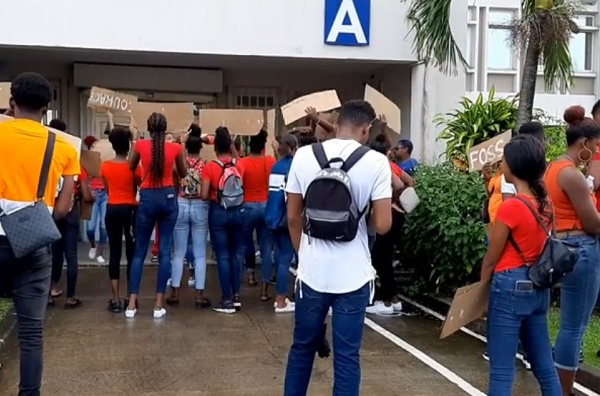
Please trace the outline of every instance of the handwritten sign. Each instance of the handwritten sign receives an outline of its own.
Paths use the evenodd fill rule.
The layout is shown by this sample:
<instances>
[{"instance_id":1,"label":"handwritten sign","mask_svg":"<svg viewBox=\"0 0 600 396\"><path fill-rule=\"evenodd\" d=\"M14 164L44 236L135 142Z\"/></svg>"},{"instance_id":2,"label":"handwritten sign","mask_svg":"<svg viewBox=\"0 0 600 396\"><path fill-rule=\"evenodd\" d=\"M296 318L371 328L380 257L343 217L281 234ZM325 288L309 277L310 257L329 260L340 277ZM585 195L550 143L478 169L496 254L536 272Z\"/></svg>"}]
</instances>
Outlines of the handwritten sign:
<instances>
[{"instance_id":1,"label":"handwritten sign","mask_svg":"<svg viewBox=\"0 0 600 396\"><path fill-rule=\"evenodd\" d=\"M194 103L154 103L138 102L133 104L132 117L136 127L140 131L146 131L147 127L147 121L150 115L155 112L163 114L166 118L167 122L167 132L176 133L180 133L188 130L194 119Z\"/></svg>"},{"instance_id":2,"label":"handwritten sign","mask_svg":"<svg viewBox=\"0 0 600 396\"><path fill-rule=\"evenodd\" d=\"M60 131L49 127L45 127L49 130L53 132L67 141L71 145L75 148L78 158L80 158L81 150L81 138L78 137L65 132ZM0 115L0 123L15 119L12 117L4 115Z\"/></svg>"},{"instance_id":3,"label":"handwritten sign","mask_svg":"<svg viewBox=\"0 0 600 396\"><path fill-rule=\"evenodd\" d=\"M268 135L267 139L266 148L266 154L275 157L275 154L273 150L273 142L275 138L276 134L276 109L271 109L266 112L267 128Z\"/></svg>"},{"instance_id":4,"label":"handwritten sign","mask_svg":"<svg viewBox=\"0 0 600 396\"><path fill-rule=\"evenodd\" d=\"M375 89L367 84L365 88L364 100L370 103L376 111L377 116L384 115L386 119L387 125L391 130L397 134L401 134L401 110L397 105L385 96Z\"/></svg>"},{"instance_id":5,"label":"handwritten sign","mask_svg":"<svg viewBox=\"0 0 600 396\"><path fill-rule=\"evenodd\" d=\"M89 176L94 177L100 177L101 156L99 152L88 150L83 150L81 153L80 164L85 169Z\"/></svg>"},{"instance_id":6,"label":"handwritten sign","mask_svg":"<svg viewBox=\"0 0 600 396\"><path fill-rule=\"evenodd\" d=\"M504 146L510 141L512 134L510 130L495 137L475 146L470 149L468 154L469 168L471 170L481 170L486 163L493 163L502 160Z\"/></svg>"},{"instance_id":7,"label":"handwritten sign","mask_svg":"<svg viewBox=\"0 0 600 396\"><path fill-rule=\"evenodd\" d=\"M131 113L133 104L138 102L138 98L134 96L98 87L92 87L87 106L93 109L102 110L110 110L122 113Z\"/></svg>"},{"instance_id":8,"label":"handwritten sign","mask_svg":"<svg viewBox=\"0 0 600 396\"><path fill-rule=\"evenodd\" d=\"M477 319L481 318L487 310L490 290L490 282L477 282L477 283L457 289L442 328L440 339L445 338L454 333L466 325Z\"/></svg>"},{"instance_id":9,"label":"handwritten sign","mask_svg":"<svg viewBox=\"0 0 600 396\"><path fill-rule=\"evenodd\" d=\"M327 111L341 107L340 101L336 91L334 90L328 90L314 93L300 97L282 106L281 109L285 125L289 125L294 122L306 116L305 110L309 107L314 107L317 112L322 112Z\"/></svg>"},{"instance_id":10,"label":"handwritten sign","mask_svg":"<svg viewBox=\"0 0 600 396\"><path fill-rule=\"evenodd\" d=\"M204 133L213 134L218 127L227 127L231 134L249 136L255 135L260 132L264 124L265 119L263 110L229 109L201 109L199 116L200 125Z\"/></svg>"},{"instance_id":11,"label":"handwritten sign","mask_svg":"<svg viewBox=\"0 0 600 396\"><path fill-rule=\"evenodd\" d=\"M11 106L9 104L11 95L10 90L11 86L11 82L0 82L0 109L7 109Z\"/></svg>"}]
</instances>

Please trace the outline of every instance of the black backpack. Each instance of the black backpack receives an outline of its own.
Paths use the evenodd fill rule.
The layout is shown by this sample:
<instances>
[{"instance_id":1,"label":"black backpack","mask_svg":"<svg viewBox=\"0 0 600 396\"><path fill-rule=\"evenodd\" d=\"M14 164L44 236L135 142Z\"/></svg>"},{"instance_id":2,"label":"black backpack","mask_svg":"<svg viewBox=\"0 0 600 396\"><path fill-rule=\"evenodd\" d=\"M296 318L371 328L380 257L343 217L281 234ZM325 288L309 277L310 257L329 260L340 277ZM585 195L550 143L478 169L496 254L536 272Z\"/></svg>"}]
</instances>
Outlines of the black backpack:
<instances>
[{"instance_id":1,"label":"black backpack","mask_svg":"<svg viewBox=\"0 0 600 396\"><path fill-rule=\"evenodd\" d=\"M304 231L309 237L338 242L348 242L354 240L358 231L359 223L367 208L360 211L353 196L351 186L351 181L347 173L370 149L365 146L358 147L345 161L341 158L333 158L328 161L322 143L312 144L312 149L321 169L308 186L304 199L304 209L303 213L304 223ZM331 168L331 163L342 163L341 168Z\"/></svg>"}]
</instances>

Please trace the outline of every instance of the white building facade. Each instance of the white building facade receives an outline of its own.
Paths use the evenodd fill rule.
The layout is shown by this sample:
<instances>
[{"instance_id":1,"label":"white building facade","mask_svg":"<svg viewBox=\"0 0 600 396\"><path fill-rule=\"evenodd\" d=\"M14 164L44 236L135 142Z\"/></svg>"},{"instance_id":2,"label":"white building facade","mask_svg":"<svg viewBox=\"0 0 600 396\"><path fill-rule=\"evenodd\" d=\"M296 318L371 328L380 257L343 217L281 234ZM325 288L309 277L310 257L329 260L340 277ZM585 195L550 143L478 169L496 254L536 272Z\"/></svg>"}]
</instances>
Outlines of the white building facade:
<instances>
[{"instance_id":1,"label":"white building facade","mask_svg":"<svg viewBox=\"0 0 600 396\"><path fill-rule=\"evenodd\" d=\"M466 57L470 65L466 77L466 91L468 97L474 98L481 92L488 92L493 85L499 97L513 95L520 89L520 73L522 62L518 53L510 46L510 21L520 16L520 0L469 0L467 15L467 46ZM570 47L575 75L572 87L558 86L549 91L546 89L541 69L538 75L534 107L541 109L553 117L561 119L565 108L575 104L581 104L589 112L599 97L600 83L598 76L600 69L600 52L598 27L600 18L598 4L593 0L583 0L576 20L581 32L572 36Z\"/></svg>"},{"instance_id":2,"label":"white building facade","mask_svg":"<svg viewBox=\"0 0 600 396\"><path fill-rule=\"evenodd\" d=\"M14 15L0 23L0 81L8 81L23 71L37 71L46 76L56 89L49 117L60 117L68 123L71 133L82 136L102 134L106 125L104 116L95 114L86 107L90 87L94 85L138 95L143 101L192 101L200 107L229 108L267 108L278 107L299 96L319 90L336 89L342 101L363 97L365 83L373 86L398 104L402 112L402 136L413 140L417 159L435 160L441 151L435 140L439 131L431 124L435 114L451 110L465 93L466 75L445 76L418 63L412 50L413 40L406 19L408 5L398 0L219 0L147 0L143 2L108 0L93 5L79 0L44 1L40 0L19 0L2 5L3 15ZM452 13L453 30L466 49L468 0L457 0Z\"/></svg>"}]
</instances>

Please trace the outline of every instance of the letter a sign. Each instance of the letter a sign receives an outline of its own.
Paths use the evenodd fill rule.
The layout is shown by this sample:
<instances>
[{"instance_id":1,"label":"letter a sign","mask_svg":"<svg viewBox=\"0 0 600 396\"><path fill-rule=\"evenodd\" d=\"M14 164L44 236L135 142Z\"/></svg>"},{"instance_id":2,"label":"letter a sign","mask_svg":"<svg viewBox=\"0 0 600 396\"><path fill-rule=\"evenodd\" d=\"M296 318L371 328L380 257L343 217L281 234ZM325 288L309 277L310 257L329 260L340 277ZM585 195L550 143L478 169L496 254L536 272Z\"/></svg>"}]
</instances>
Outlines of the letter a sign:
<instances>
[{"instance_id":1,"label":"letter a sign","mask_svg":"<svg viewBox=\"0 0 600 396\"><path fill-rule=\"evenodd\" d=\"M325 29L324 38L325 44L341 46L369 46L371 0L325 0Z\"/></svg>"}]
</instances>

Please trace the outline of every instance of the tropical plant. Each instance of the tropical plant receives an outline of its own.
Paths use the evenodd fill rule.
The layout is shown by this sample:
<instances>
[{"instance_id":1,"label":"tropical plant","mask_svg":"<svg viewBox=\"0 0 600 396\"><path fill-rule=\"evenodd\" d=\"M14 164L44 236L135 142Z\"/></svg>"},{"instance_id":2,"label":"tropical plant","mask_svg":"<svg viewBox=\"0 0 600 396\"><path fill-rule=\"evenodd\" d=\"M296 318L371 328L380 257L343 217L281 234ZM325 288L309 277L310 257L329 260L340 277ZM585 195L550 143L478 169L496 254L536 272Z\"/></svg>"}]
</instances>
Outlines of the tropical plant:
<instances>
[{"instance_id":1,"label":"tropical plant","mask_svg":"<svg viewBox=\"0 0 600 396\"><path fill-rule=\"evenodd\" d=\"M438 115L434 120L435 125L444 127L438 138L446 142L445 156L459 168L464 170L468 167L467 154L472 147L508 130L515 128L517 111L517 98L494 98L495 92L493 87L485 100L481 93L475 101L465 97L459 103L460 107L444 115Z\"/></svg>"},{"instance_id":2,"label":"tropical plant","mask_svg":"<svg viewBox=\"0 0 600 396\"><path fill-rule=\"evenodd\" d=\"M573 19L579 3L575 0L521 0L521 19L513 21L513 42L516 51L525 54L522 74L517 124L517 128L524 123L531 120L539 64L543 66L546 88L553 88L558 83L563 83L568 87L572 82L573 71L569 45L571 34L579 31ZM407 19L415 36L414 49L419 60L438 68L446 74L456 74L459 65L465 69L467 62L452 34L450 26L450 11L453 0L400 0L410 2Z\"/></svg>"}]
</instances>

